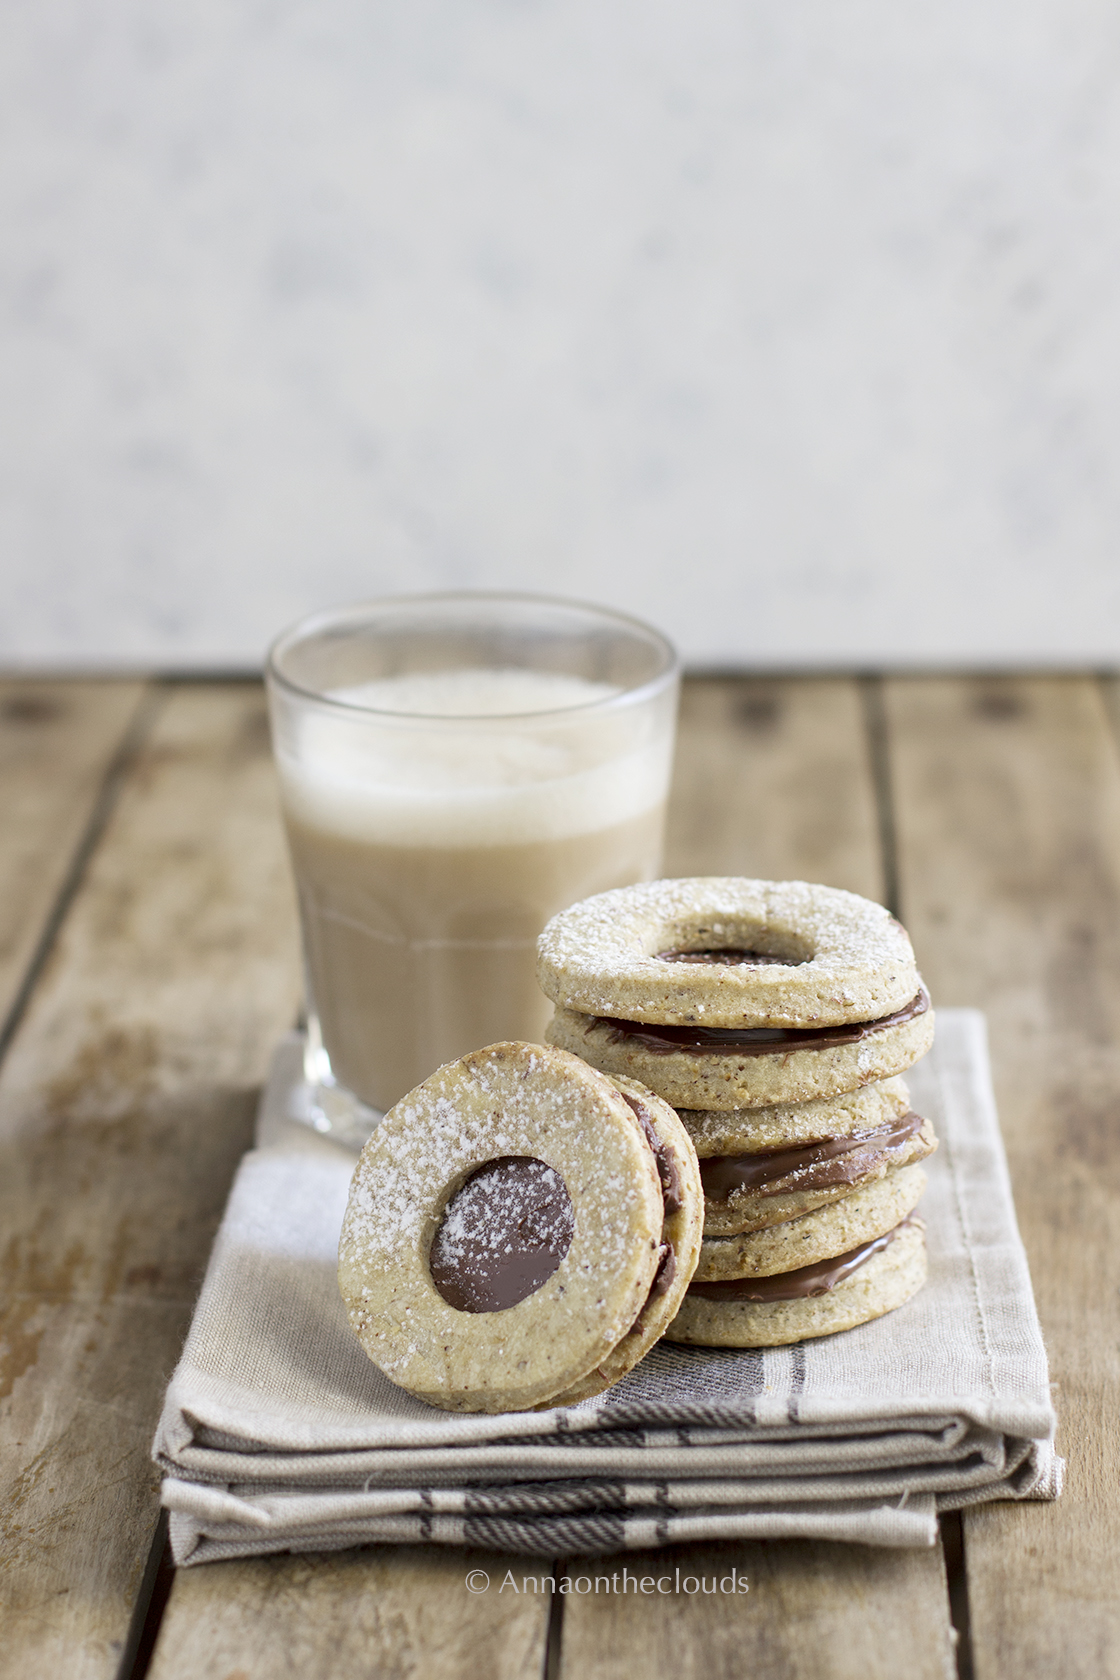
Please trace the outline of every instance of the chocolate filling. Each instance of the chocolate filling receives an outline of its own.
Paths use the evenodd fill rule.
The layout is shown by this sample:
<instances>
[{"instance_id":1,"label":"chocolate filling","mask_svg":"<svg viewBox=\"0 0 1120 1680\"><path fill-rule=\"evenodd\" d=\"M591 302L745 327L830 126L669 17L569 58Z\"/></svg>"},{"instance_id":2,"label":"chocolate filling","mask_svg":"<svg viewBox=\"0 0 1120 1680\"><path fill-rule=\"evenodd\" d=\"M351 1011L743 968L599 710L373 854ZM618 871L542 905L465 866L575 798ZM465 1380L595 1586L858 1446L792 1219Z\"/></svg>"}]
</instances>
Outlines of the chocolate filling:
<instances>
[{"instance_id":1,"label":"chocolate filling","mask_svg":"<svg viewBox=\"0 0 1120 1680\"><path fill-rule=\"evenodd\" d=\"M675 1156L660 1139L653 1125L648 1111L639 1100L628 1094L620 1092L638 1120L648 1144L654 1155L663 1196L664 1212L667 1216L678 1211L682 1208L680 1175Z\"/></svg>"},{"instance_id":2,"label":"chocolate filling","mask_svg":"<svg viewBox=\"0 0 1120 1680\"><path fill-rule=\"evenodd\" d=\"M629 1336L639 1335L644 1331L646 1314L651 1302L668 1291L676 1277L677 1269L676 1253L671 1242L665 1239L659 1247L657 1266L647 1297L627 1334Z\"/></svg>"},{"instance_id":3,"label":"chocolate filling","mask_svg":"<svg viewBox=\"0 0 1120 1680\"><path fill-rule=\"evenodd\" d=\"M722 947L693 950L676 949L659 952L657 956L662 960L681 963L726 966L738 966L742 965L759 966L763 965L800 966L803 959L795 959L738 947Z\"/></svg>"},{"instance_id":4,"label":"chocolate filling","mask_svg":"<svg viewBox=\"0 0 1120 1680\"><path fill-rule=\"evenodd\" d=\"M647 1301L666 1293L675 1279L677 1270L675 1250L671 1242L665 1241L660 1245L658 1263Z\"/></svg>"},{"instance_id":5,"label":"chocolate filling","mask_svg":"<svg viewBox=\"0 0 1120 1680\"><path fill-rule=\"evenodd\" d=\"M429 1264L434 1287L446 1302L459 1311L479 1313L505 1311L533 1293L556 1271L571 1245L575 1226L573 1206L562 1176L538 1158L505 1156L491 1159L473 1172L450 1200L430 1249Z\"/></svg>"},{"instance_id":6,"label":"chocolate filling","mask_svg":"<svg viewBox=\"0 0 1120 1680\"><path fill-rule=\"evenodd\" d=\"M924 1013L930 1006L929 994L923 988L909 1004L888 1016L877 1020L817 1028L706 1028L690 1024L684 1025L637 1022L599 1016L589 1018L587 1031L596 1026L606 1027L612 1043L633 1042L654 1054L669 1054L682 1051L702 1055L732 1054L740 1056L758 1056L802 1049L824 1049L855 1043L877 1032L906 1023Z\"/></svg>"},{"instance_id":7,"label":"chocolate filling","mask_svg":"<svg viewBox=\"0 0 1120 1680\"><path fill-rule=\"evenodd\" d=\"M653 1125L651 1116L640 1100L625 1092L620 1092L639 1122L647 1142L655 1157L662 1193L664 1216L675 1213L682 1207L680 1174L674 1153L662 1142ZM675 1251L671 1241L665 1238L659 1246L657 1266L647 1297L627 1334L632 1335L640 1334L644 1327L644 1318L650 1302L667 1291L676 1277L677 1265Z\"/></svg>"},{"instance_id":8,"label":"chocolate filling","mask_svg":"<svg viewBox=\"0 0 1120 1680\"><path fill-rule=\"evenodd\" d=\"M923 1118L913 1112L868 1132L818 1140L798 1148L704 1158L699 1163L706 1199L724 1200L745 1191L767 1196L854 1182L871 1170L886 1153L905 1144L924 1124Z\"/></svg>"},{"instance_id":9,"label":"chocolate filling","mask_svg":"<svg viewBox=\"0 0 1120 1680\"><path fill-rule=\"evenodd\" d=\"M908 1216L894 1229L839 1256L825 1259L797 1269L770 1276L736 1279L720 1282L692 1283L688 1294L718 1302L770 1302L817 1297L828 1293L876 1254L885 1249L911 1220Z\"/></svg>"}]
</instances>

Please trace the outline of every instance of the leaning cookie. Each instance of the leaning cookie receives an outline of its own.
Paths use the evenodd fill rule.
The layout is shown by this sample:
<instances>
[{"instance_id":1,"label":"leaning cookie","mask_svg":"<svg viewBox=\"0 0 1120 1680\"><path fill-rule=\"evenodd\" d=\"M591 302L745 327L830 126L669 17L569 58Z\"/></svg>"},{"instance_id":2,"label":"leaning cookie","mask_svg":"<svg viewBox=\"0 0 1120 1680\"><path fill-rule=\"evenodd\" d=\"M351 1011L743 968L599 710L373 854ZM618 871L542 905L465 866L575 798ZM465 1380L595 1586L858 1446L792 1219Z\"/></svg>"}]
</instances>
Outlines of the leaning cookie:
<instances>
[{"instance_id":1,"label":"leaning cookie","mask_svg":"<svg viewBox=\"0 0 1120 1680\"><path fill-rule=\"evenodd\" d=\"M694 1275L701 1250L704 1202L698 1161L686 1131L674 1110L642 1085L625 1079L612 1079L640 1122L656 1157L664 1201L664 1221L661 1234L662 1259L649 1295L628 1333L585 1379L549 1401L549 1405L569 1405L604 1391L633 1369L670 1326L683 1300L686 1286Z\"/></svg>"},{"instance_id":2,"label":"leaning cookie","mask_svg":"<svg viewBox=\"0 0 1120 1680\"><path fill-rule=\"evenodd\" d=\"M892 1231L850 1253L772 1277L692 1285L665 1340L705 1346L754 1347L776 1346L833 1334L861 1325L901 1306L920 1290L928 1273L922 1221L912 1215Z\"/></svg>"},{"instance_id":3,"label":"leaning cookie","mask_svg":"<svg viewBox=\"0 0 1120 1680\"><path fill-rule=\"evenodd\" d=\"M685 1130L672 1124L653 1094L622 1089L574 1057L548 1047L507 1042L482 1049L440 1069L390 1111L362 1152L353 1180L340 1246L338 1282L353 1326L367 1354L394 1382L434 1406L461 1411L525 1410L598 1392L627 1371L648 1345L648 1326L672 1317L683 1298L698 1252L702 1216L697 1163ZM670 1267L665 1227L676 1228L683 1248ZM675 1183L683 1208L667 1210L665 1180Z\"/></svg>"},{"instance_id":4,"label":"leaning cookie","mask_svg":"<svg viewBox=\"0 0 1120 1680\"><path fill-rule=\"evenodd\" d=\"M906 1007L890 1017L853 1026L815 1029L712 1029L589 1016L558 1007L546 1033L549 1042L577 1054L602 1071L638 1079L679 1109L728 1110L803 1103L835 1097L904 1072L933 1046L934 1016L924 988Z\"/></svg>"},{"instance_id":5,"label":"leaning cookie","mask_svg":"<svg viewBox=\"0 0 1120 1680\"><path fill-rule=\"evenodd\" d=\"M890 1169L883 1177L827 1205L782 1223L734 1236L705 1236L693 1282L710 1282L787 1273L852 1250L894 1229L913 1210L925 1189L926 1175L919 1164Z\"/></svg>"}]
</instances>

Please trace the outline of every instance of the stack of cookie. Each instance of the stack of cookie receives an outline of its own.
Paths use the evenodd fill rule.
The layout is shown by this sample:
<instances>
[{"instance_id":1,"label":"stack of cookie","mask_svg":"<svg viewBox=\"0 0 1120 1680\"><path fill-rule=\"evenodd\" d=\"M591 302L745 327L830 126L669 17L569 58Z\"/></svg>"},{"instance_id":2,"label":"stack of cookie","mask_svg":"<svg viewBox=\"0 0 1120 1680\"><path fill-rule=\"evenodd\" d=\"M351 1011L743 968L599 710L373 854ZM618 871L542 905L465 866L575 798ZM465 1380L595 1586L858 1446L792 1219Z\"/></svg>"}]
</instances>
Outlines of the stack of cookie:
<instances>
[{"instance_id":1,"label":"stack of cookie","mask_svg":"<svg viewBox=\"0 0 1120 1680\"><path fill-rule=\"evenodd\" d=\"M697 1271L666 1336L673 1341L739 1347L776 1345L853 1328L900 1305L920 1288L927 1274L923 1225L913 1212L926 1180L919 1162L937 1147L931 1124L912 1112L902 1073L932 1045L934 1018L905 930L882 907L851 893L806 883L707 878L654 882L604 893L571 908L551 921L539 942L539 981L557 1007L547 1038L607 1074L636 1079L674 1106L697 1148L705 1194L703 1239Z\"/></svg>"}]
</instances>

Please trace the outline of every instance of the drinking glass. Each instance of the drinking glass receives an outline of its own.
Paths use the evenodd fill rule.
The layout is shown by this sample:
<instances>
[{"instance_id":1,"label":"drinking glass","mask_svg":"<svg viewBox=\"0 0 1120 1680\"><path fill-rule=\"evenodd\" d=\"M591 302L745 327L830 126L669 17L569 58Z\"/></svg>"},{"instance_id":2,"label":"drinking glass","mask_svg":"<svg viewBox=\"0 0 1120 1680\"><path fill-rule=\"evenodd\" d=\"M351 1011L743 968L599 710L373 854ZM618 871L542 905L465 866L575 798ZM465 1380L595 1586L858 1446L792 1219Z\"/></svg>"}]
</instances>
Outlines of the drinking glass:
<instances>
[{"instance_id":1,"label":"drinking glass","mask_svg":"<svg viewBox=\"0 0 1120 1680\"><path fill-rule=\"evenodd\" d=\"M516 594L450 593L385 599L313 616L282 635L270 651L267 673L274 748L299 900L306 968L308 1020L305 1066L310 1124L352 1143L367 1136L383 1112L442 1063L499 1039L541 1040L551 1009L535 981L535 941L550 915L593 892L654 877L659 869L680 675L674 649L657 631L625 615L575 602Z\"/></svg>"}]
</instances>

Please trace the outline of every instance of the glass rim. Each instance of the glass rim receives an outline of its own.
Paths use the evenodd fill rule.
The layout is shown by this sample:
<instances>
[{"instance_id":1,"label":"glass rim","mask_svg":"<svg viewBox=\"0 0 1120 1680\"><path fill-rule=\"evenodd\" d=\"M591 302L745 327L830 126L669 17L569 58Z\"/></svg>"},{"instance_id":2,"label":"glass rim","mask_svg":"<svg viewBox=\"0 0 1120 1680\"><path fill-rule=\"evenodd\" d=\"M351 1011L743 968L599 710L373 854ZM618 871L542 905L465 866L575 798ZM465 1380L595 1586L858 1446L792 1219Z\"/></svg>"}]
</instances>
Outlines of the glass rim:
<instances>
[{"instance_id":1,"label":"glass rim","mask_svg":"<svg viewBox=\"0 0 1120 1680\"><path fill-rule=\"evenodd\" d=\"M562 718L634 705L653 698L679 676L681 664L676 648L661 631L633 615L582 600L527 592L457 590L383 596L337 608L322 609L292 624L271 642L265 660L265 680L290 695L354 718L366 717L385 723L438 723L443 726L490 724L499 725L540 718ZM662 667L649 679L608 696L572 705L514 712L454 713L391 710L340 698L297 682L281 668L279 661L288 650L317 633L363 619L385 608L481 603L488 601L567 609L590 614L606 624L634 632L661 651Z\"/></svg>"}]
</instances>

